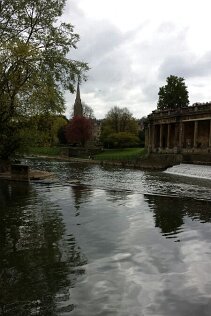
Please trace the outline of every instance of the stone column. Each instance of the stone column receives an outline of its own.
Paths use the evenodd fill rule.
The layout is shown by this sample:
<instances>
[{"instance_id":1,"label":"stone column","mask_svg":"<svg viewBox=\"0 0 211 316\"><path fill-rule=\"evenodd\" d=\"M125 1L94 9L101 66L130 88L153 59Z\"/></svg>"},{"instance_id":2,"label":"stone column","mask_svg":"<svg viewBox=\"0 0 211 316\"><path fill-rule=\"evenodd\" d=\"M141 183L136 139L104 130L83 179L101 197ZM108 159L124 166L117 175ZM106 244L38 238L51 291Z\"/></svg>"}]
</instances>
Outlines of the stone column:
<instances>
[{"instance_id":1,"label":"stone column","mask_svg":"<svg viewBox=\"0 0 211 316\"><path fill-rule=\"evenodd\" d=\"M211 147L211 119L210 121L210 126L209 139L209 147Z\"/></svg>"},{"instance_id":2,"label":"stone column","mask_svg":"<svg viewBox=\"0 0 211 316\"><path fill-rule=\"evenodd\" d=\"M160 124L160 146L158 147L162 148L163 146L162 147L163 143L162 145L163 133L163 126L164 125Z\"/></svg>"},{"instance_id":3,"label":"stone column","mask_svg":"<svg viewBox=\"0 0 211 316\"><path fill-rule=\"evenodd\" d=\"M198 131L198 121L195 121L194 124L194 148L198 147L197 146Z\"/></svg>"},{"instance_id":4,"label":"stone column","mask_svg":"<svg viewBox=\"0 0 211 316\"><path fill-rule=\"evenodd\" d=\"M178 135L179 139L178 146L180 150L182 147L184 135L184 124L185 123L181 122L179 124L179 137Z\"/></svg>"},{"instance_id":5,"label":"stone column","mask_svg":"<svg viewBox=\"0 0 211 316\"><path fill-rule=\"evenodd\" d=\"M174 149L176 149L179 145L179 125L180 127L179 123L175 123L174 134Z\"/></svg>"},{"instance_id":6,"label":"stone column","mask_svg":"<svg viewBox=\"0 0 211 316\"><path fill-rule=\"evenodd\" d=\"M148 127L148 152L151 152L151 124L149 124Z\"/></svg>"},{"instance_id":7,"label":"stone column","mask_svg":"<svg viewBox=\"0 0 211 316\"><path fill-rule=\"evenodd\" d=\"M171 126L172 125L168 124L168 128L167 141L167 148L170 148L170 139L171 135L170 134L171 130Z\"/></svg>"},{"instance_id":8,"label":"stone column","mask_svg":"<svg viewBox=\"0 0 211 316\"><path fill-rule=\"evenodd\" d=\"M147 126L146 125L144 130L145 132L145 148L148 149L149 142L148 138L149 134L148 136L149 132L149 123Z\"/></svg>"},{"instance_id":9,"label":"stone column","mask_svg":"<svg viewBox=\"0 0 211 316\"><path fill-rule=\"evenodd\" d=\"M152 151L155 147L155 125L153 125L152 128Z\"/></svg>"}]
</instances>

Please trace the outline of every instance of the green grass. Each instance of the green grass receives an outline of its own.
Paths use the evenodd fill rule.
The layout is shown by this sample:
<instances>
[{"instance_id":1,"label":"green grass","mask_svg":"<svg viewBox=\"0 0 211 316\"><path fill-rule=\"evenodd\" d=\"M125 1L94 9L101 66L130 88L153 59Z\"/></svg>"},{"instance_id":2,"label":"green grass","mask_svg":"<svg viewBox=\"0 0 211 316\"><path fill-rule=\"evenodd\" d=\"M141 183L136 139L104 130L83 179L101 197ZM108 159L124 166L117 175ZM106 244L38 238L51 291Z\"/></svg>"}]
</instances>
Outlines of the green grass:
<instances>
[{"instance_id":1,"label":"green grass","mask_svg":"<svg viewBox=\"0 0 211 316\"><path fill-rule=\"evenodd\" d=\"M29 149L28 147L27 154L32 155L50 156L59 156L61 152L61 148L57 147L30 147Z\"/></svg>"},{"instance_id":2,"label":"green grass","mask_svg":"<svg viewBox=\"0 0 211 316\"><path fill-rule=\"evenodd\" d=\"M136 159L145 154L145 149L143 148L126 148L122 149L114 149L106 150L103 152L99 154L95 155L95 159L98 160L115 160L119 161L126 160L132 160Z\"/></svg>"},{"instance_id":3,"label":"green grass","mask_svg":"<svg viewBox=\"0 0 211 316\"><path fill-rule=\"evenodd\" d=\"M134 160L144 155L145 153L145 149L143 148L126 148L122 149L108 149L103 151L102 153L94 155L94 159L97 160L101 161L105 160L116 161L123 161L128 160L126 161ZM62 148L58 147L32 147L28 148L27 155L44 156L58 156L62 155Z\"/></svg>"}]
</instances>

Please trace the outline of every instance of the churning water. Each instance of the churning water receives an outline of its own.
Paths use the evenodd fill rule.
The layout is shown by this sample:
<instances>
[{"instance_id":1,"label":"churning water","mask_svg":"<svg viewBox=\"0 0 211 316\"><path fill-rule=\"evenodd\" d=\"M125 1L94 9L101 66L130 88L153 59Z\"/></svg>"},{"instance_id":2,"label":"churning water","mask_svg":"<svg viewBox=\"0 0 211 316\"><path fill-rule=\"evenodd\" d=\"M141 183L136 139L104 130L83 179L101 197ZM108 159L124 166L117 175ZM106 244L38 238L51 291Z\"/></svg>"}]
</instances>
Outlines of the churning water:
<instances>
[{"instance_id":1,"label":"churning water","mask_svg":"<svg viewBox=\"0 0 211 316\"><path fill-rule=\"evenodd\" d=\"M136 170L86 165L73 164L65 162L31 161L31 165L37 168L54 172L57 179L53 182L44 182L28 184L4 181L0 182L0 315L52 315L99 316L103 315L134 316L180 316L211 315L211 180L188 178L161 172L144 172Z\"/></svg>"},{"instance_id":2,"label":"churning water","mask_svg":"<svg viewBox=\"0 0 211 316\"><path fill-rule=\"evenodd\" d=\"M188 164L179 164L167 169L165 172L170 174L181 175L190 177L194 177L198 178L207 179L211 180L211 166L202 165Z\"/></svg>"}]
</instances>

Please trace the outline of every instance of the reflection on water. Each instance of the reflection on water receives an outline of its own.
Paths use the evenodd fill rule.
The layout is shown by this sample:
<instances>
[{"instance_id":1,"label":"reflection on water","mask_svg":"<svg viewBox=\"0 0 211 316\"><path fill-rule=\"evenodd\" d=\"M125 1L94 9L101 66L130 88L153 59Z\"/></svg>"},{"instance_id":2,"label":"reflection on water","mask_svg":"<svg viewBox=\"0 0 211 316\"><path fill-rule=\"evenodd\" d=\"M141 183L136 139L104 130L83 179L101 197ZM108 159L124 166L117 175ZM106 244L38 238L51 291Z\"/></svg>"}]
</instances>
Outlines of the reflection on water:
<instances>
[{"instance_id":1,"label":"reflection on water","mask_svg":"<svg viewBox=\"0 0 211 316\"><path fill-rule=\"evenodd\" d=\"M188 199L174 198L166 196L156 196L146 195L150 207L154 213L155 222L155 226L160 228L163 235L169 238L176 238L178 233L182 227L184 223L184 218L189 217L193 220L201 221L201 223L206 222L211 222L211 206L210 202L193 199Z\"/></svg>"},{"instance_id":2,"label":"reflection on water","mask_svg":"<svg viewBox=\"0 0 211 316\"><path fill-rule=\"evenodd\" d=\"M69 235L68 240L64 240L65 225L60 212L57 207L42 196L38 195L34 189L27 184L23 183L12 183L3 182L0 186L0 193L1 203L0 216L1 218L0 225L0 301L1 315L55 315L62 311L69 311L73 309L73 305L69 304L69 288L74 286L77 276L84 273L84 268L76 269L74 268L82 266L86 263L86 259L81 253L73 235Z\"/></svg>"},{"instance_id":3,"label":"reflection on water","mask_svg":"<svg viewBox=\"0 0 211 316\"><path fill-rule=\"evenodd\" d=\"M168 238L176 238L178 232L180 231L181 227L184 223L183 218L185 214L184 203L182 199L172 199L172 197L164 196L152 196L148 195L147 198L150 207L153 211L154 213L155 227L159 227L161 230L162 234Z\"/></svg>"},{"instance_id":4,"label":"reflection on water","mask_svg":"<svg viewBox=\"0 0 211 316\"><path fill-rule=\"evenodd\" d=\"M151 315L165 316L210 315L211 311L211 183L205 180L187 179L160 173L145 173L141 171L55 162L37 161L31 163L37 168L53 171L58 175L55 183L33 183L29 185L24 183L0 182L0 315L73 315L77 316L88 315L115 315L122 316Z\"/></svg>"},{"instance_id":5,"label":"reflection on water","mask_svg":"<svg viewBox=\"0 0 211 316\"><path fill-rule=\"evenodd\" d=\"M73 202L76 210L76 215L77 217L80 213L79 214L80 204L82 203L86 203L87 198L89 197L92 192L92 190L88 187L86 185L82 185L78 184L79 185L72 185L71 188L73 198Z\"/></svg>"}]
</instances>

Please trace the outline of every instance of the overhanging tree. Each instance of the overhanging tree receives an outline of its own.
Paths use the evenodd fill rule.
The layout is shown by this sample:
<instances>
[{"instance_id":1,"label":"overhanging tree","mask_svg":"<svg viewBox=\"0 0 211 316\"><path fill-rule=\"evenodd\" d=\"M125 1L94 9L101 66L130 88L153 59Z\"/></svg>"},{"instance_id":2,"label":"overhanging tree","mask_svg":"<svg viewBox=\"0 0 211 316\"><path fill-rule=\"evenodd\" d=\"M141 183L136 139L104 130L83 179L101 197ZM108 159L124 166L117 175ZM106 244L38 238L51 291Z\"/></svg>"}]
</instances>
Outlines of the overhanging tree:
<instances>
[{"instance_id":1,"label":"overhanging tree","mask_svg":"<svg viewBox=\"0 0 211 316\"><path fill-rule=\"evenodd\" d=\"M167 83L165 86L160 87L158 95L159 95L158 104L157 103L157 108L161 110L166 109L175 109L183 107L187 107L189 104L189 96L187 88L186 84L185 86L184 78L171 75L166 79Z\"/></svg>"},{"instance_id":2,"label":"overhanging tree","mask_svg":"<svg viewBox=\"0 0 211 316\"><path fill-rule=\"evenodd\" d=\"M67 23L61 23L59 20L62 14L65 4L65 0L0 0L0 39L1 43L0 52L0 158L7 158L18 146L18 135L23 121L23 117L27 115L60 113L64 111L64 101L63 94L64 90L74 91L74 86L77 78L82 75L83 71L88 69L87 64L68 58L68 54L71 49L76 47L79 37L74 31L73 26Z\"/></svg>"}]
</instances>

